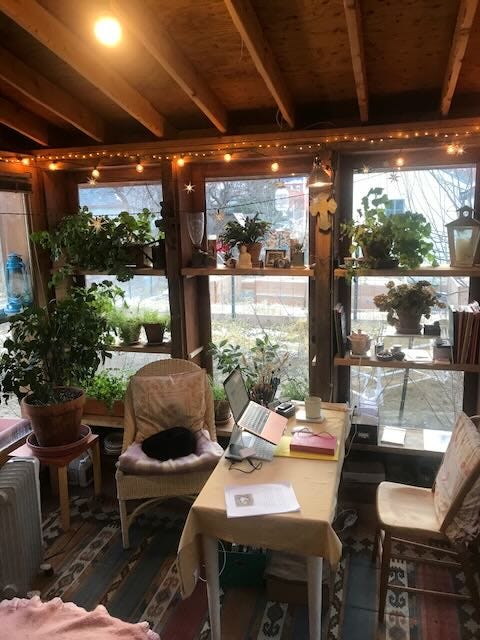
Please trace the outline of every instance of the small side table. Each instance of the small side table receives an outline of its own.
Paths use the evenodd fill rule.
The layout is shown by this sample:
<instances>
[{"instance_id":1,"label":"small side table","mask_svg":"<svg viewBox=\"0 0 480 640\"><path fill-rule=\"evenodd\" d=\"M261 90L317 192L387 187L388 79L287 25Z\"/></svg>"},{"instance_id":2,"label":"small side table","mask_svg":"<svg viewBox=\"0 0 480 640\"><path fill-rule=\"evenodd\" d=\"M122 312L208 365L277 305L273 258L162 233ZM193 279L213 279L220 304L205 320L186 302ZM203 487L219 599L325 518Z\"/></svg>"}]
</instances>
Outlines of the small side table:
<instances>
[{"instance_id":1,"label":"small side table","mask_svg":"<svg viewBox=\"0 0 480 640\"><path fill-rule=\"evenodd\" d=\"M38 457L40 462L49 466L52 491L56 492L57 486L59 497L62 529L67 532L70 528L70 513L69 494L67 470L70 462L77 458L87 450L91 450L93 468L94 490L95 497L101 494L101 470L100 457L99 436L96 434L91 434L81 448L63 457L56 457L36 456L27 444L24 445L10 453L8 457ZM56 468L57 473L54 472Z\"/></svg>"}]
</instances>

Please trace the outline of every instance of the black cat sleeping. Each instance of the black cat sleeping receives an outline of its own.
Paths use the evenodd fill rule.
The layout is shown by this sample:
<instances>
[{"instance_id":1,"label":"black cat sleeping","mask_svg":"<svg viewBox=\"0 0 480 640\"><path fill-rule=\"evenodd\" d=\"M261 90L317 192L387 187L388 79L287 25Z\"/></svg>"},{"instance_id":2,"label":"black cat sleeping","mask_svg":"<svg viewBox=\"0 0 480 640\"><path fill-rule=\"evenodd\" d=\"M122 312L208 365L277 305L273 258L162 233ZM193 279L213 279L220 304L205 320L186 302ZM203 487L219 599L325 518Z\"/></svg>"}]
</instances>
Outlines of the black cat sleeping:
<instances>
[{"instance_id":1,"label":"black cat sleeping","mask_svg":"<svg viewBox=\"0 0 480 640\"><path fill-rule=\"evenodd\" d=\"M142 443L142 450L148 457L163 461L180 458L196 452L196 448L197 442L194 433L188 429L183 427L174 427L157 433L145 439Z\"/></svg>"}]
</instances>

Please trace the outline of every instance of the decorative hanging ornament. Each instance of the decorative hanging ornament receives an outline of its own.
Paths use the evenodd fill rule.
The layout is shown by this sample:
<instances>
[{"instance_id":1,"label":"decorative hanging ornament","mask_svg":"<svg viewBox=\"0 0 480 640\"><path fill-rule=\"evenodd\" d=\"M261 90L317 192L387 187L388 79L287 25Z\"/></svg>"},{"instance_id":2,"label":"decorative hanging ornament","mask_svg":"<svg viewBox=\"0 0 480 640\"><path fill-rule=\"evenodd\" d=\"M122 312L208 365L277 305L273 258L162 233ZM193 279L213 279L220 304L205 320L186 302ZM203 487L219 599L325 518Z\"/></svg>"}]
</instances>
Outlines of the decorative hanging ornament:
<instances>
[{"instance_id":1,"label":"decorative hanging ornament","mask_svg":"<svg viewBox=\"0 0 480 640\"><path fill-rule=\"evenodd\" d=\"M225 213L219 209L217 209L214 215L215 217L215 221L218 222L223 222L225 217Z\"/></svg>"},{"instance_id":2,"label":"decorative hanging ornament","mask_svg":"<svg viewBox=\"0 0 480 640\"><path fill-rule=\"evenodd\" d=\"M361 172L364 174L368 174L370 171L370 167L364 164L361 168Z\"/></svg>"},{"instance_id":3,"label":"decorative hanging ornament","mask_svg":"<svg viewBox=\"0 0 480 640\"><path fill-rule=\"evenodd\" d=\"M398 170L394 170L390 173L389 177L389 181L393 183L398 183L399 178L400 176Z\"/></svg>"},{"instance_id":4,"label":"decorative hanging ornament","mask_svg":"<svg viewBox=\"0 0 480 640\"><path fill-rule=\"evenodd\" d=\"M193 193L195 190L195 185L193 185L190 181L189 183L184 185L184 191L189 194Z\"/></svg>"}]
</instances>

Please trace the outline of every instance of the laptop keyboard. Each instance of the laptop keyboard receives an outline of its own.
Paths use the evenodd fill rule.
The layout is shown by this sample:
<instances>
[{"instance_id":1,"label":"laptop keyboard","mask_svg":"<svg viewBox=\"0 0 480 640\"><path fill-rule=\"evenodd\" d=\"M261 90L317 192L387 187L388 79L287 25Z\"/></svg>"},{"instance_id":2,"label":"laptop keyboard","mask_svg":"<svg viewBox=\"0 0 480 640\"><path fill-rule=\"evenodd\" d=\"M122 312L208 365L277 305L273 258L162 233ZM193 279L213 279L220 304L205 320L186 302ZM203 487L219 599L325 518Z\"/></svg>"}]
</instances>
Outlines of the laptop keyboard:
<instances>
[{"instance_id":1,"label":"laptop keyboard","mask_svg":"<svg viewBox=\"0 0 480 640\"><path fill-rule=\"evenodd\" d=\"M267 421L270 414L265 408L259 405L250 404L247 410L246 414L243 419L245 425L248 425L248 429L258 434L260 434L264 426Z\"/></svg>"}]
</instances>

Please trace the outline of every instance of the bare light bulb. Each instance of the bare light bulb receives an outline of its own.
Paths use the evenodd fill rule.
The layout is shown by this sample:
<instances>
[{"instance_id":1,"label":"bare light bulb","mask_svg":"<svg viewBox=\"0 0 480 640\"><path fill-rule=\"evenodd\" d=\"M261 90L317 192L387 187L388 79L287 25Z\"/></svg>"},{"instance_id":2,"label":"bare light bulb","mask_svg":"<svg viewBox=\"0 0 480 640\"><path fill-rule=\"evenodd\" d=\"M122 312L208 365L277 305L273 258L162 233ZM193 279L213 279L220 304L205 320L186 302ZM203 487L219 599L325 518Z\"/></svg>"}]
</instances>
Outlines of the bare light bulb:
<instances>
[{"instance_id":1,"label":"bare light bulb","mask_svg":"<svg viewBox=\"0 0 480 640\"><path fill-rule=\"evenodd\" d=\"M455 153L455 145L452 143L448 145L446 150L448 155L454 155Z\"/></svg>"},{"instance_id":2,"label":"bare light bulb","mask_svg":"<svg viewBox=\"0 0 480 640\"><path fill-rule=\"evenodd\" d=\"M94 27L94 32L96 37L99 42L108 47L113 47L119 44L122 37L122 28L118 20L112 16L103 16L96 20Z\"/></svg>"},{"instance_id":3,"label":"bare light bulb","mask_svg":"<svg viewBox=\"0 0 480 640\"><path fill-rule=\"evenodd\" d=\"M225 153L224 156L224 161L226 162L230 162L232 159L232 155L229 153Z\"/></svg>"},{"instance_id":4,"label":"bare light bulb","mask_svg":"<svg viewBox=\"0 0 480 640\"><path fill-rule=\"evenodd\" d=\"M179 157L177 160L177 166L182 167L185 165L185 161L183 157Z\"/></svg>"},{"instance_id":5,"label":"bare light bulb","mask_svg":"<svg viewBox=\"0 0 480 640\"><path fill-rule=\"evenodd\" d=\"M91 173L92 178L97 179L100 177L100 171L96 168L94 168Z\"/></svg>"},{"instance_id":6,"label":"bare light bulb","mask_svg":"<svg viewBox=\"0 0 480 640\"><path fill-rule=\"evenodd\" d=\"M405 162L403 157L398 157L395 162L396 166L399 167L403 167Z\"/></svg>"},{"instance_id":7,"label":"bare light bulb","mask_svg":"<svg viewBox=\"0 0 480 640\"><path fill-rule=\"evenodd\" d=\"M135 168L138 173L142 173L144 171L144 167L142 163L140 162L138 162Z\"/></svg>"},{"instance_id":8,"label":"bare light bulb","mask_svg":"<svg viewBox=\"0 0 480 640\"><path fill-rule=\"evenodd\" d=\"M48 166L49 170L54 171L58 169L58 163L56 162L50 162Z\"/></svg>"},{"instance_id":9,"label":"bare light bulb","mask_svg":"<svg viewBox=\"0 0 480 640\"><path fill-rule=\"evenodd\" d=\"M21 163L25 166L29 166L30 164L30 158L26 157L24 157L21 159Z\"/></svg>"},{"instance_id":10,"label":"bare light bulb","mask_svg":"<svg viewBox=\"0 0 480 640\"><path fill-rule=\"evenodd\" d=\"M272 172L277 172L279 169L279 164L278 162L274 162L271 164L271 168Z\"/></svg>"}]
</instances>

